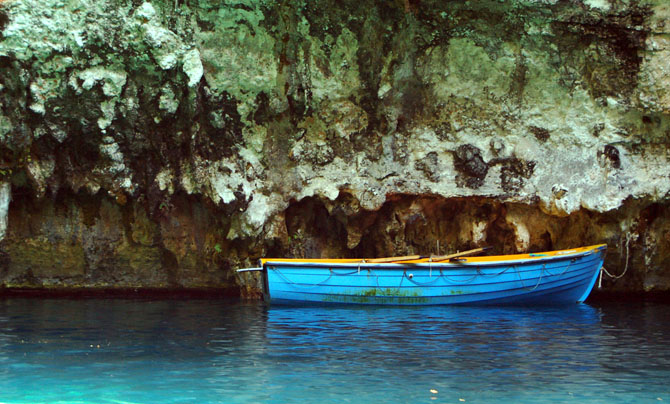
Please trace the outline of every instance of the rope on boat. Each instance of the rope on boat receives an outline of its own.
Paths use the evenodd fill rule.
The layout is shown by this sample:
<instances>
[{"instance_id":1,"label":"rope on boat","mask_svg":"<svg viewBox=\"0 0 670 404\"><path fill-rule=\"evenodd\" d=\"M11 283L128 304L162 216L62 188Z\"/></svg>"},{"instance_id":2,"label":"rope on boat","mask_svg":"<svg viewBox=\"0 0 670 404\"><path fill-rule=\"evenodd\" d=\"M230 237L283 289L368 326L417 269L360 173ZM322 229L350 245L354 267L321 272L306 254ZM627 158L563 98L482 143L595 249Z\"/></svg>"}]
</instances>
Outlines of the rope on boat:
<instances>
[{"instance_id":1,"label":"rope on boat","mask_svg":"<svg viewBox=\"0 0 670 404\"><path fill-rule=\"evenodd\" d=\"M414 280L413 281L413 277L408 276L406 272L407 271L403 271L403 278L405 278L405 276L408 280L416 285L421 286L427 286L435 284L441 277L437 277L433 280L425 283L418 282Z\"/></svg>"},{"instance_id":2,"label":"rope on boat","mask_svg":"<svg viewBox=\"0 0 670 404\"><path fill-rule=\"evenodd\" d=\"M464 281L458 281L451 278L444 274L444 270L440 269L440 275L430 281L425 283L415 281L412 274L407 275L407 270L403 270L403 275L398 286L400 288L405 278L412 283L418 286L429 286L435 284L440 278L444 278L448 280L449 284L466 284L471 282L476 279L478 275L484 276L477 267L477 272L470 278ZM379 283L379 275L375 274L372 269L368 269L371 275L375 277L377 285L376 288L378 289L382 289ZM428 261L430 262L429 269L429 277L432 279L432 262ZM491 276L497 276L501 275L509 269L509 267L504 270L498 274L495 274Z\"/></svg>"},{"instance_id":3,"label":"rope on boat","mask_svg":"<svg viewBox=\"0 0 670 404\"><path fill-rule=\"evenodd\" d=\"M505 269L500 272L496 274L492 274L488 275L484 273L482 273L479 269L479 267L477 268L478 274L482 276L483 277L489 277L493 278L502 275L510 269L514 267L515 266L507 266Z\"/></svg>"},{"instance_id":4,"label":"rope on boat","mask_svg":"<svg viewBox=\"0 0 670 404\"><path fill-rule=\"evenodd\" d=\"M626 238L626 256L625 265L624 269L622 273L618 275L614 275L609 272L604 266L605 265L601 266L601 269L599 277L598 288L602 288L602 279L603 273L612 279L615 280L622 278L626 273L628 269L629 261L629 245L630 241L633 237L631 233L627 233Z\"/></svg>"},{"instance_id":5,"label":"rope on boat","mask_svg":"<svg viewBox=\"0 0 670 404\"><path fill-rule=\"evenodd\" d=\"M354 271L347 273L336 273L331 269L330 274L326 279L318 283L311 285L304 286L288 279L284 274L282 274L280 270L275 267L269 268L274 271L284 282L295 287L299 287L302 289L311 289L316 288L322 286L327 282L334 276L346 276L351 275L357 273Z\"/></svg>"},{"instance_id":6,"label":"rope on boat","mask_svg":"<svg viewBox=\"0 0 670 404\"><path fill-rule=\"evenodd\" d=\"M322 286L328 282L333 276L347 276L355 274L360 274L360 264L357 270L344 273L335 272L332 268L329 270L330 274L326 279L318 283L312 285L308 285L304 286L289 279L278 269L274 267L269 268L274 271L286 283L291 285L295 287L299 287L302 289L310 289ZM378 283L378 276L377 278L377 285Z\"/></svg>"},{"instance_id":7,"label":"rope on boat","mask_svg":"<svg viewBox=\"0 0 670 404\"><path fill-rule=\"evenodd\" d=\"M330 269L331 274L335 276L346 276L358 273L360 273L358 269L358 271L354 271L343 273L338 273Z\"/></svg>"},{"instance_id":8,"label":"rope on boat","mask_svg":"<svg viewBox=\"0 0 670 404\"><path fill-rule=\"evenodd\" d=\"M440 275L432 280L424 283L415 281L411 275L408 275L405 269L398 288L400 288L405 278L412 283L418 286L429 286L435 284L440 278L444 278L451 284L467 284L471 282L479 276L494 278L502 275L512 268L514 269L523 288L529 291L535 290L541 282L546 271L550 276L555 276L546 269L546 262L541 267L541 273L535 286L529 288L524 285L523 280L519 272L517 265L508 266L498 273L488 275L481 272L479 267L476 268L476 272L473 276L466 280L457 280L446 275L442 269L439 270ZM355 274L360 274L361 264L360 262L356 270L344 273L337 273L331 267L329 270L330 274L326 279L316 284L304 286L289 279L276 267L270 267L274 272L287 283L295 287L299 287L303 289L310 289L322 286L334 276L347 276ZM381 289L379 282L379 277L369 267L368 271L376 278L377 289ZM429 263L429 277L432 278L432 259ZM572 264L572 260L571 262L559 276L564 275ZM627 268L628 258L627 256L626 269L619 277L623 277ZM603 267L601 271L601 277L603 271L612 277Z\"/></svg>"},{"instance_id":9,"label":"rope on boat","mask_svg":"<svg viewBox=\"0 0 670 404\"><path fill-rule=\"evenodd\" d=\"M570 262L566 268L559 274L552 274L546 267L545 269L546 273L550 276L559 276L559 277L565 274L570 268L573 263L577 261L577 258L574 258L570 260Z\"/></svg>"},{"instance_id":10,"label":"rope on boat","mask_svg":"<svg viewBox=\"0 0 670 404\"><path fill-rule=\"evenodd\" d=\"M447 280L452 284L466 284L471 282L475 279L480 275L484 276L484 275L480 273L478 266L477 269L474 275L470 278L464 281L459 281L449 277L449 276L445 275L443 270L440 270L441 276L442 277L443 277Z\"/></svg>"},{"instance_id":11,"label":"rope on boat","mask_svg":"<svg viewBox=\"0 0 670 404\"><path fill-rule=\"evenodd\" d=\"M533 291L538 287L541 282L544 275L544 273L546 269L546 264L545 262L542 266L540 276L535 286L531 288L527 288L524 284L522 279L519 273L518 269L516 265L514 265L515 271L523 288L529 292Z\"/></svg>"}]
</instances>

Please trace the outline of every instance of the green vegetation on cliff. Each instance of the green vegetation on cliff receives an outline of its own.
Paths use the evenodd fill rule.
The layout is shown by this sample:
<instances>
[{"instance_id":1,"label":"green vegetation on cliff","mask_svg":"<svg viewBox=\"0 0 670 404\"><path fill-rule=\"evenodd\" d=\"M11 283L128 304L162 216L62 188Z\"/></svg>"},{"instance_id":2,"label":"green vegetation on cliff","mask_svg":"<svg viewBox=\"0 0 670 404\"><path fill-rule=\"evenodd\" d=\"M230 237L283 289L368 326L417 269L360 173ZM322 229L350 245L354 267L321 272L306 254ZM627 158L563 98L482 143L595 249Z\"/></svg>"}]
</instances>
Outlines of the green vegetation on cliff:
<instances>
[{"instance_id":1,"label":"green vegetation on cliff","mask_svg":"<svg viewBox=\"0 0 670 404\"><path fill-rule=\"evenodd\" d=\"M656 269L630 281L631 288L664 288L669 284L665 249L659 248L668 227L655 206L667 206L670 189L667 147L670 105L669 45L670 7L663 1L609 0L345 1L194 0L164 1L0 0L0 182L11 183L8 233L0 249L0 284L25 285L40 277L62 285L221 285L231 281L231 269L264 254L379 255L434 245L435 238L448 237L453 248L495 242L505 251L560 247L571 243L604 242L619 246L615 267L623 265L624 244L637 243L636 260ZM457 206L467 197L479 208L429 236L406 232L408 223L392 225L381 212L403 209L407 220L439 220L429 203L408 203L436 197L440 206ZM551 225L590 212L608 223L579 241ZM39 263L59 250L65 258L63 271ZM38 214L39 224L22 204L54 208ZM298 249L289 245L294 234L309 234ZM114 211L119 220L109 221L92 212ZM534 214L515 215L513 206L527 206ZM91 240L107 240L105 248L86 247ZM533 217L546 214L545 224Z\"/></svg>"}]
</instances>

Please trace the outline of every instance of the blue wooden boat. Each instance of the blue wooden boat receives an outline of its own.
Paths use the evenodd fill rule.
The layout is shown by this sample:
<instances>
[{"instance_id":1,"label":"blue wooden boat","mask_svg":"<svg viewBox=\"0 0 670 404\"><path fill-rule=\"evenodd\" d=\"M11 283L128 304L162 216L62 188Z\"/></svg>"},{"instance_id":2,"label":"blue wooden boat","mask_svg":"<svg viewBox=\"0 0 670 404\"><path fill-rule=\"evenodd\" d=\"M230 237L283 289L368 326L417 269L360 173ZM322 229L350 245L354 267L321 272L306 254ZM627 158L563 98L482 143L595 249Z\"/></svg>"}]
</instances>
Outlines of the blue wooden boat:
<instances>
[{"instance_id":1,"label":"blue wooden boat","mask_svg":"<svg viewBox=\"0 0 670 404\"><path fill-rule=\"evenodd\" d=\"M438 257L424 257L414 256L379 259L260 259L260 267L243 269L238 271L262 271L264 285L264 297L268 302L280 304L358 304L381 305L490 305L505 304L520 305L535 304L550 305L583 302L589 295L600 273L606 251L606 245L596 245L567 250L513 255L463 257L464 253Z\"/></svg>"}]
</instances>

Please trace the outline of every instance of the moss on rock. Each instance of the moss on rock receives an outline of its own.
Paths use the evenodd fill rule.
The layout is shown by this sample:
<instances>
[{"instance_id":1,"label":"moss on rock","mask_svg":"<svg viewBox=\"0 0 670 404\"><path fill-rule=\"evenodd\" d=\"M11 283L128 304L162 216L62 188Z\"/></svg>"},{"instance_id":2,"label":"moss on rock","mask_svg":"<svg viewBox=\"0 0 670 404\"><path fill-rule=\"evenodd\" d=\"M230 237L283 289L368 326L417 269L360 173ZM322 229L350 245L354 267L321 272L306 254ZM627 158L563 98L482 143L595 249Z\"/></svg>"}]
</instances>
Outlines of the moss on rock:
<instances>
[{"instance_id":1,"label":"moss on rock","mask_svg":"<svg viewBox=\"0 0 670 404\"><path fill-rule=\"evenodd\" d=\"M590 0L579 3L528 0L457 2L437 1L296 1L242 0L226 1L15 0L0 2L0 181L12 184L6 239L1 246L6 282L106 285L195 286L237 284L231 269L263 254L383 254L428 248L446 234L451 247L487 241L502 246L501 250L545 248L579 241L564 230L582 231L592 241L615 241L612 227L663 241L664 216L643 231L630 224L647 206L667 204L670 187L667 177L669 117L667 60L670 10L663 0L609 2ZM635 280L630 287L661 288L667 272L661 269ZM598 235L585 230L588 214L609 222ZM66 270L51 264L34 270L49 255L62 253ZM438 221L437 210L459 224L459 232ZM661 251L644 258L659 268L667 256ZM289 242L294 234L304 234L299 248ZM551 229L542 229L538 217L553 222ZM310 228L314 224L323 232L334 231L326 237ZM468 213L453 215L450 209L465 209ZM470 212L466 200L479 207Z\"/></svg>"}]
</instances>

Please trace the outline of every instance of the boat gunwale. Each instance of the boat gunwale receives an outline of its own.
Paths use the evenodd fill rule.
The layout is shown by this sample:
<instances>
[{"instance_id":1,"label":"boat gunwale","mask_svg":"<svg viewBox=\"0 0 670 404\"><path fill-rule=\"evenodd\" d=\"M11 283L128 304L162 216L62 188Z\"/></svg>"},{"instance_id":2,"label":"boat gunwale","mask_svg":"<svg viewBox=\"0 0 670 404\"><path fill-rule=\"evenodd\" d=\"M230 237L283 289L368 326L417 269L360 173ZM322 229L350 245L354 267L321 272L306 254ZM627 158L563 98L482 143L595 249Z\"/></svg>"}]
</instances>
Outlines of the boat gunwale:
<instances>
[{"instance_id":1,"label":"boat gunwale","mask_svg":"<svg viewBox=\"0 0 670 404\"><path fill-rule=\"evenodd\" d=\"M586 269L590 267L590 262L586 261L589 265L577 266L571 267L575 269L565 270L559 273L552 273L550 269L535 268L529 269L517 268L513 273L526 275L533 272L540 272L540 276L527 277L523 278L524 281L528 279L534 280L538 278L553 277L557 276L562 277L566 276L570 277L577 273L590 272ZM456 285L471 284L468 282L460 282L454 279L443 285L418 285L410 283L398 287L390 286L395 288L436 287L452 286ZM412 278L438 278L443 275L438 272L433 275L430 275L426 272L421 273L415 272ZM467 277L471 278L473 273L469 270L468 272L452 273L447 276L451 277ZM511 282L516 282L518 278L502 281L479 283L475 285L482 285L486 284L490 285ZM285 282L283 283L304 286L314 285L312 282ZM404 275L400 274L387 276L380 273L377 277L389 279L393 279ZM479 275L485 278L493 278L502 274L493 274L479 273ZM306 276L322 276L322 274L314 273L303 275ZM348 287L360 287L364 288L367 286L361 285L345 285ZM377 286L377 288L387 289L387 286ZM270 270L280 272L275 267ZM290 275L295 275L297 272L291 272ZM343 285L328 285L331 286L345 286ZM476 268L468 267L468 270ZM460 268L449 268L455 270Z\"/></svg>"},{"instance_id":2,"label":"boat gunwale","mask_svg":"<svg viewBox=\"0 0 670 404\"><path fill-rule=\"evenodd\" d=\"M599 244L580 248L525 254L491 256L479 257L464 257L457 261L431 262L427 259L387 263L372 263L366 262L362 259L285 259L269 258L260 260L261 266L283 266L317 268L323 267L372 269L399 269L404 267L423 268L453 268L514 265L553 262L583 257L606 250L606 244Z\"/></svg>"}]
</instances>

